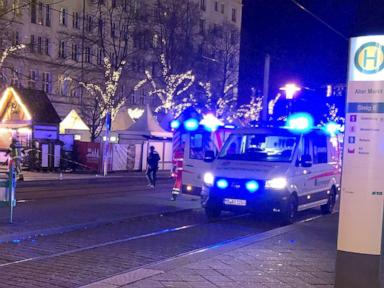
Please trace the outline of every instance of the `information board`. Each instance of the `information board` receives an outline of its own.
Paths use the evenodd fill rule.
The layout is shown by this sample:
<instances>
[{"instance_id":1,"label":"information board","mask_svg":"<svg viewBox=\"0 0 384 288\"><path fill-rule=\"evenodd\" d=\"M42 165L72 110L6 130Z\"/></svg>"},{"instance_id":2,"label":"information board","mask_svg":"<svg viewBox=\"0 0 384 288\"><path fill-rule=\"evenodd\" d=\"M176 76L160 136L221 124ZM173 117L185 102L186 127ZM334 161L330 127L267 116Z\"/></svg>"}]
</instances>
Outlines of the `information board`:
<instances>
[{"instance_id":1,"label":"information board","mask_svg":"<svg viewBox=\"0 0 384 288\"><path fill-rule=\"evenodd\" d=\"M383 218L384 172L384 48L384 36L355 37L351 39L349 66L349 77L347 97L346 124L344 143L341 191L341 196L338 243L338 250L342 251L375 255L381 255Z\"/></svg>"}]
</instances>

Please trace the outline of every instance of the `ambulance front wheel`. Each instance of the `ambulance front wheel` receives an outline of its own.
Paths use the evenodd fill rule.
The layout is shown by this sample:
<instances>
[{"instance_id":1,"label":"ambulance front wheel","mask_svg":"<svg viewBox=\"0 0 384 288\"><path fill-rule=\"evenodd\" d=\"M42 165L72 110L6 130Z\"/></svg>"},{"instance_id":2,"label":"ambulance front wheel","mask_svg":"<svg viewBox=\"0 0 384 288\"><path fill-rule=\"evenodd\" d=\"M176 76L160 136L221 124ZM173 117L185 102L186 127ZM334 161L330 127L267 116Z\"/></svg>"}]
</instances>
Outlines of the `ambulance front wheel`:
<instances>
[{"instance_id":1,"label":"ambulance front wheel","mask_svg":"<svg viewBox=\"0 0 384 288\"><path fill-rule=\"evenodd\" d=\"M295 222L297 214L297 197L296 199L295 195L291 195L288 200L285 210L285 211L282 212L281 219L282 224L285 225L293 224Z\"/></svg>"},{"instance_id":2,"label":"ambulance front wheel","mask_svg":"<svg viewBox=\"0 0 384 288\"><path fill-rule=\"evenodd\" d=\"M328 200L327 204L325 204L321 206L321 210L323 214L331 214L333 211L335 206L336 200L336 191L335 187L332 187L332 188L329 195L328 196Z\"/></svg>"},{"instance_id":3,"label":"ambulance front wheel","mask_svg":"<svg viewBox=\"0 0 384 288\"><path fill-rule=\"evenodd\" d=\"M221 209L212 207L205 207L205 213L208 219L210 220L214 220L220 217L221 213Z\"/></svg>"}]
</instances>

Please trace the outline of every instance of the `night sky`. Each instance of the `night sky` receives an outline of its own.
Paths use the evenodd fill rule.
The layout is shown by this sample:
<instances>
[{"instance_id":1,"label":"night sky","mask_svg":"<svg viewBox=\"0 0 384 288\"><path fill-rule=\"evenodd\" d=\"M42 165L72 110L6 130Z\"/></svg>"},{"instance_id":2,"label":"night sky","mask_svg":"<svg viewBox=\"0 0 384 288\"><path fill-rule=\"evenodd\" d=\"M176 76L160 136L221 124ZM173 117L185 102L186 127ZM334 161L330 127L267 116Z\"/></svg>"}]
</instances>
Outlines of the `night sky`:
<instances>
[{"instance_id":1,"label":"night sky","mask_svg":"<svg viewBox=\"0 0 384 288\"><path fill-rule=\"evenodd\" d=\"M345 83L347 72L348 40L351 36L384 33L384 0L296 0L301 4L344 35L346 39L331 30L294 4L291 0L244 0L242 38L240 76L240 101L245 100L250 94L250 87L255 87L262 92L264 58L266 53L271 54L270 93L270 97L276 95L278 88L289 82L294 82L315 92L327 84Z\"/></svg>"}]
</instances>

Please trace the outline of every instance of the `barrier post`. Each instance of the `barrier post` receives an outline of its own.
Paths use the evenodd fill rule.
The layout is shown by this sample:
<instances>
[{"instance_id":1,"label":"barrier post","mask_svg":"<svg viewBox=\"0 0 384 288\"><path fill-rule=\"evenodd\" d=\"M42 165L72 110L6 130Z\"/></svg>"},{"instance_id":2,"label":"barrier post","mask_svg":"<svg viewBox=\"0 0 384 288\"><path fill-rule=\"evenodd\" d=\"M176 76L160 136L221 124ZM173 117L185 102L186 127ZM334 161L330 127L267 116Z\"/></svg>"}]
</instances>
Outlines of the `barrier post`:
<instances>
[{"instance_id":1,"label":"barrier post","mask_svg":"<svg viewBox=\"0 0 384 288\"><path fill-rule=\"evenodd\" d=\"M15 189L16 187L16 175L15 166L13 162L14 161L11 161L9 167L8 165L7 178L5 179L0 180L0 206L4 207L9 207L9 223L12 224L13 222L13 210L16 205Z\"/></svg>"}]
</instances>

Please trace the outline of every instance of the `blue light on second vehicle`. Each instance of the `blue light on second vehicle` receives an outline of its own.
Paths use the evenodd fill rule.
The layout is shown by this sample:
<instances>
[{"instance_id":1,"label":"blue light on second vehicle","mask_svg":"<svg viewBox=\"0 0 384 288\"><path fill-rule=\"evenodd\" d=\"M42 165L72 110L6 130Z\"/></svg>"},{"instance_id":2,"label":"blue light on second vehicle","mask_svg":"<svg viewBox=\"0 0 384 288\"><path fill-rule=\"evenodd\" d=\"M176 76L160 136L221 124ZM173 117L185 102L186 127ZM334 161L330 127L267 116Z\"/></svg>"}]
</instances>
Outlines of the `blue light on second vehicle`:
<instances>
[{"instance_id":1,"label":"blue light on second vehicle","mask_svg":"<svg viewBox=\"0 0 384 288\"><path fill-rule=\"evenodd\" d=\"M245 187L246 185L246 189L251 193L254 193L255 192L259 189L259 185L257 181L253 180L249 180L251 181L246 182Z\"/></svg>"},{"instance_id":2,"label":"blue light on second vehicle","mask_svg":"<svg viewBox=\"0 0 384 288\"><path fill-rule=\"evenodd\" d=\"M172 129L176 130L177 129L179 128L181 123L180 122L180 121L176 119L172 121L171 121L170 125Z\"/></svg>"},{"instance_id":3,"label":"blue light on second vehicle","mask_svg":"<svg viewBox=\"0 0 384 288\"><path fill-rule=\"evenodd\" d=\"M184 128L188 131L194 131L198 129L199 125L199 123L197 119L191 118L187 120L184 123Z\"/></svg>"},{"instance_id":4,"label":"blue light on second vehicle","mask_svg":"<svg viewBox=\"0 0 384 288\"><path fill-rule=\"evenodd\" d=\"M227 180L223 179L221 179L216 182L218 183L216 183L218 188L222 189L226 189L228 186L229 185Z\"/></svg>"}]
</instances>

